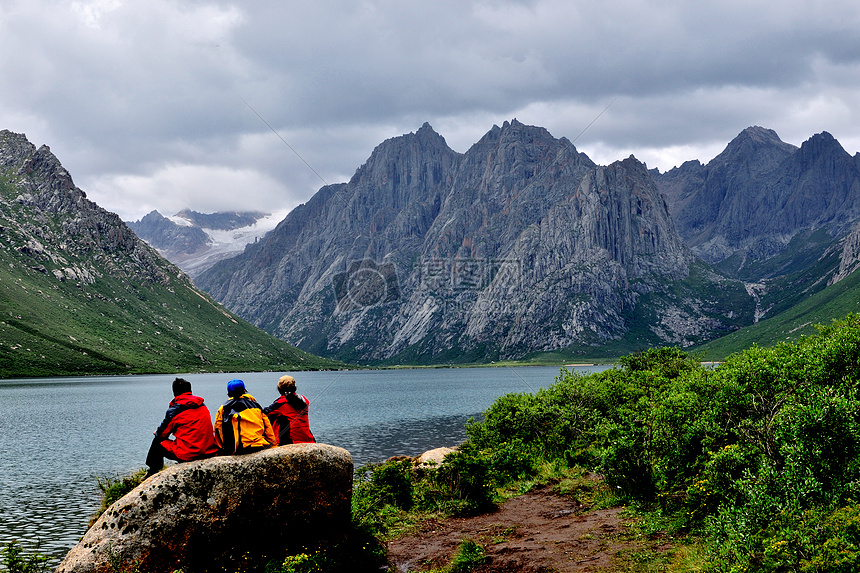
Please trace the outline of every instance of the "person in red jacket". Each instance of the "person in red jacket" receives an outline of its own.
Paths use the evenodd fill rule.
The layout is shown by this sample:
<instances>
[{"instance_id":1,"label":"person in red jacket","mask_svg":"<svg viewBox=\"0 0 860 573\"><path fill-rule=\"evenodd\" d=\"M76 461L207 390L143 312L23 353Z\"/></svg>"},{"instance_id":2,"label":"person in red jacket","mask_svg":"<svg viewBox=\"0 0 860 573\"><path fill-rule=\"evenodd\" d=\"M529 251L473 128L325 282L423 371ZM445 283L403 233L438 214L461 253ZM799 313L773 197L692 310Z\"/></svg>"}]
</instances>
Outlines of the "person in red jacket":
<instances>
[{"instance_id":1,"label":"person in red jacket","mask_svg":"<svg viewBox=\"0 0 860 573\"><path fill-rule=\"evenodd\" d=\"M305 396L296 394L296 382L292 376L286 375L279 379L277 388L281 396L262 411L269 417L280 445L295 443L314 443L315 439L309 428L308 412L309 402Z\"/></svg>"},{"instance_id":2,"label":"person in red jacket","mask_svg":"<svg viewBox=\"0 0 860 573\"><path fill-rule=\"evenodd\" d=\"M146 477L153 475L163 467L165 458L183 462L215 456L217 451L211 415L202 398L191 394L191 383L182 378L176 378L173 382L172 387L174 398L170 403L164 419L154 433L154 438L147 456L146 463L149 469ZM172 435L174 439L168 439Z\"/></svg>"}]
</instances>

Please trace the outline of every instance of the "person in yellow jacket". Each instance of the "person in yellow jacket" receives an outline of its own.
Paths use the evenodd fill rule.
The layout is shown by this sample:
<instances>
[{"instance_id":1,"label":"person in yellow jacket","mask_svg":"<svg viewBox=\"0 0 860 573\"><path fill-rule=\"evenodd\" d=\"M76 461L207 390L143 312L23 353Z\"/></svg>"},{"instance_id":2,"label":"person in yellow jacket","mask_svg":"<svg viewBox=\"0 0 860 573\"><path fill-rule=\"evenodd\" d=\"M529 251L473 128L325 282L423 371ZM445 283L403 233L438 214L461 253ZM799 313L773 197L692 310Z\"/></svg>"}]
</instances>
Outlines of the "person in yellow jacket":
<instances>
[{"instance_id":1,"label":"person in yellow jacket","mask_svg":"<svg viewBox=\"0 0 860 573\"><path fill-rule=\"evenodd\" d=\"M261 407L251 395L247 393L242 380L231 380L227 386L227 392L230 399L218 409L214 426L216 444L219 450L219 455L227 455L251 453L277 445L277 440L268 417L264 414Z\"/></svg>"}]
</instances>

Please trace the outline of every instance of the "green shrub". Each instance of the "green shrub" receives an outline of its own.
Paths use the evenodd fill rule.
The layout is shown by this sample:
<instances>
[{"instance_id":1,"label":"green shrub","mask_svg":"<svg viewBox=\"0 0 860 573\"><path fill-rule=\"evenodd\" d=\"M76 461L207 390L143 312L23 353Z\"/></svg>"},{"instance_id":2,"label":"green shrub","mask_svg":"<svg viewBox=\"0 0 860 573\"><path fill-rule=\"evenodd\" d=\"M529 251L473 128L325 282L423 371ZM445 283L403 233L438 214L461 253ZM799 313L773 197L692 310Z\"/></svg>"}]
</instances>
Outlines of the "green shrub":
<instances>
[{"instance_id":1,"label":"green shrub","mask_svg":"<svg viewBox=\"0 0 860 573\"><path fill-rule=\"evenodd\" d=\"M691 355L679 349L670 347L660 347L634 353L623 357L619 359L619 365L628 372L649 372L668 379L673 379L685 374L702 369L700 356Z\"/></svg>"},{"instance_id":2,"label":"green shrub","mask_svg":"<svg viewBox=\"0 0 860 573\"><path fill-rule=\"evenodd\" d=\"M747 536L735 535L722 543L713 545L706 571L761 571L766 572L795 571L805 573L852 573L860 569L860 506L854 505L833 509L816 509L804 511L782 511L777 513L760 529Z\"/></svg>"},{"instance_id":3,"label":"green shrub","mask_svg":"<svg viewBox=\"0 0 860 573\"><path fill-rule=\"evenodd\" d=\"M714 373L732 391L719 393L716 400L727 429L738 442L734 458L721 472L717 463L710 470L707 482L715 484L723 500L708 523L714 571L748 567L766 571L797 570L812 571L851 570L856 551L856 500L860 495L860 407L858 396L860 329L856 315L820 331L819 335L769 349L753 348L732 359ZM846 525L844 534L838 531L835 523Z\"/></svg>"},{"instance_id":4,"label":"green shrub","mask_svg":"<svg viewBox=\"0 0 860 573\"><path fill-rule=\"evenodd\" d=\"M29 553L24 551L16 539L7 543L0 551L0 558L6 572L11 573L43 573L50 570L47 557L39 553Z\"/></svg>"},{"instance_id":5,"label":"green shrub","mask_svg":"<svg viewBox=\"0 0 860 573\"><path fill-rule=\"evenodd\" d=\"M478 450L467 443L458 450L446 456L444 461L434 473L432 479L450 492L455 498L464 502L463 511L480 511L490 509L494 506L491 476L491 460L488 453Z\"/></svg>"},{"instance_id":6,"label":"green shrub","mask_svg":"<svg viewBox=\"0 0 860 573\"><path fill-rule=\"evenodd\" d=\"M448 570L451 573L468 573L468 572L484 563L486 559L484 547L474 541L469 539L464 539L461 543L454 557Z\"/></svg>"},{"instance_id":7,"label":"green shrub","mask_svg":"<svg viewBox=\"0 0 860 573\"><path fill-rule=\"evenodd\" d=\"M624 425L616 423L608 423L604 429L607 446L604 451L602 468L607 484L620 490L622 494L637 499L652 499L655 494L654 478L651 465L647 462L646 439L644 428L634 425Z\"/></svg>"},{"instance_id":8,"label":"green shrub","mask_svg":"<svg viewBox=\"0 0 860 573\"><path fill-rule=\"evenodd\" d=\"M530 477L534 475L538 461L534 452L517 437L509 442L504 442L498 445L493 449L489 462L495 483L503 484L517 479Z\"/></svg>"},{"instance_id":9,"label":"green shrub","mask_svg":"<svg viewBox=\"0 0 860 573\"><path fill-rule=\"evenodd\" d=\"M411 475L412 461L408 459L370 465L371 481L382 502L391 504L398 508L408 510L413 506L413 485Z\"/></svg>"}]
</instances>

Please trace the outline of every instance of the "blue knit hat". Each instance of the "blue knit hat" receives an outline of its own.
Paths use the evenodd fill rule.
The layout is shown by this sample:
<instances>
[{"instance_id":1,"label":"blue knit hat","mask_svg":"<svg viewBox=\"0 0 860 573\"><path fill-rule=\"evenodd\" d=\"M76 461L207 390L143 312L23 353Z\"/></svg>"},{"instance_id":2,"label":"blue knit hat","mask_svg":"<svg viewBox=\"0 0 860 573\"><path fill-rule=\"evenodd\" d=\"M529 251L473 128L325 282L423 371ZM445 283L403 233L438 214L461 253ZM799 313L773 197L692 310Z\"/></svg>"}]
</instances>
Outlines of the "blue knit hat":
<instances>
[{"instance_id":1,"label":"blue knit hat","mask_svg":"<svg viewBox=\"0 0 860 573\"><path fill-rule=\"evenodd\" d=\"M228 382L227 387L227 393L229 397L235 397L240 396L246 392L245 386L243 381L239 379L235 379Z\"/></svg>"}]
</instances>

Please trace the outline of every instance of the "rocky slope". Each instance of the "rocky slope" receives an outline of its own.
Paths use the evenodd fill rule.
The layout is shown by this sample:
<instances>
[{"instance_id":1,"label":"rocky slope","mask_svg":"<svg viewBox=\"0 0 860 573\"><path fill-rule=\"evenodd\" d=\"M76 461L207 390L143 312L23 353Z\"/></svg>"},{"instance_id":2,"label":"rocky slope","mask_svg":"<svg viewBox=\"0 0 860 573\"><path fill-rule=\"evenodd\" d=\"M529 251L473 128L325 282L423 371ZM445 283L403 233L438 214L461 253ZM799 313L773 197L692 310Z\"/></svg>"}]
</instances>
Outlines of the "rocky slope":
<instances>
[{"instance_id":1,"label":"rocky slope","mask_svg":"<svg viewBox=\"0 0 860 573\"><path fill-rule=\"evenodd\" d=\"M193 286L187 276L144 243L114 214L89 201L47 146L37 148L22 135L0 130L0 377L73 374L192 371L213 369L254 370L282 367L323 366L332 364L299 351L238 319Z\"/></svg>"},{"instance_id":2,"label":"rocky slope","mask_svg":"<svg viewBox=\"0 0 860 573\"><path fill-rule=\"evenodd\" d=\"M221 260L234 256L243 250L246 245L258 240L274 227L277 222L271 214L259 212L241 212L204 214L186 209L169 218L163 216L157 211L153 211L138 221L126 223L134 232L162 255L193 277L199 274Z\"/></svg>"},{"instance_id":3,"label":"rocky slope","mask_svg":"<svg viewBox=\"0 0 860 573\"><path fill-rule=\"evenodd\" d=\"M850 156L829 133L823 132L804 142L800 148L782 142L774 131L752 126L745 130L728 145L725 150L706 165L693 161L654 177L658 187L665 195L679 232L694 253L723 270L746 280L755 281L798 270L820 255L833 243L843 237L860 218L860 154ZM765 263L789 250L777 264Z\"/></svg>"},{"instance_id":4,"label":"rocky slope","mask_svg":"<svg viewBox=\"0 0 860 573\"><path fill-rule=\"evenodd\" d=\"M857 224L852 230L838 245L839 255L839 266L835 273L828 279L828 284L834 284L845 278L860 267L860 224Z\"/></svg>"},{"instance_id":5,"label":"rocky slope","mask_svg":"<svg viewBox=\"0 0 860 573\"><path fill-rule=\"evenodd\" d=\"M241 316L306 350L350 360L426 362L480 360L525 356L534 352L605 344L626 338L633 346L654 343L692 344L752 320L752 302L746 294L741 304L734 298L743 287L703 270L689 281L694 258L677 234L665 202L644 165L633 158L599 167L564 138L556 139L544 129L513 121L492 129L465 154L456 154L430 126L381 144L347 184L325 186L308 203L295 209L272 233L234 259L223 261L196 278L197 283ZM650 315L647 328L639 319Z\"/></svg>"}]
</instances>

